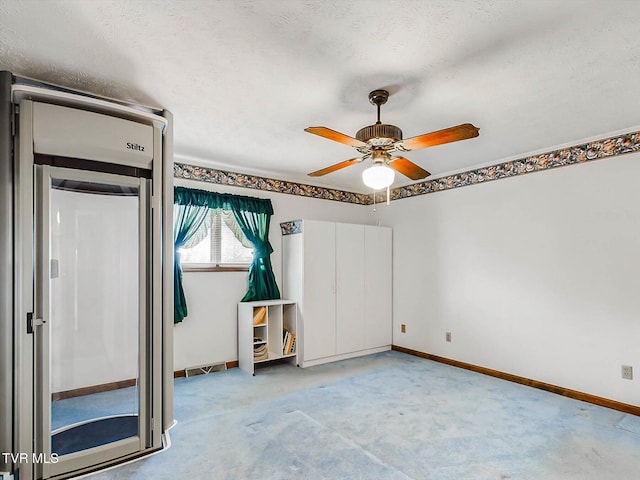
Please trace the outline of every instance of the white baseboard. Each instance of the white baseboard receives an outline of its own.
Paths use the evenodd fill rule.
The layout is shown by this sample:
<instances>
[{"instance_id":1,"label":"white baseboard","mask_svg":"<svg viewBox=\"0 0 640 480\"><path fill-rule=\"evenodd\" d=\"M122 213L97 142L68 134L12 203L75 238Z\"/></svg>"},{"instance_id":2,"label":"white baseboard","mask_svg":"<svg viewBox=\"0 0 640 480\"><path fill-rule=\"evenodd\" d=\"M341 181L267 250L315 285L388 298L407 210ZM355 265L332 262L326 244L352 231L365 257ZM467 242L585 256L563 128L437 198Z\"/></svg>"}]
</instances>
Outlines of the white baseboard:
<instances>
[{"instance_id":1,"label":"white baseboard","mask_svg":"<svg viewBox=\"0 0 640 480\"><path fill-rule=\"evenodd\" d=\"M303 368L347 359L352 358L378 353L385 351L391 350L391 345L387 345L385 346L362 350L354 352L344 353L346 354L335 355L318 359L300 361L299 365Z\"/></svg>"}]
</instances>

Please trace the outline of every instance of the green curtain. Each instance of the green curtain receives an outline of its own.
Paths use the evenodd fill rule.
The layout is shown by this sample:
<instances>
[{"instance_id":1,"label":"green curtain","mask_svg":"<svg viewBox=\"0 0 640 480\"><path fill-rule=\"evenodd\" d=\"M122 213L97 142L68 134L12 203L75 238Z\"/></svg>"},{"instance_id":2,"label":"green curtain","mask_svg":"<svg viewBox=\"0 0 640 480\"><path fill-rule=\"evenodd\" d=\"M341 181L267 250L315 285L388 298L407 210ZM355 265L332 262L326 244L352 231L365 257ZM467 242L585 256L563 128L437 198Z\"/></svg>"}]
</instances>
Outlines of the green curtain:
<instances>
[{"instance_id":1,"label":"green curtain","mask_svg":"<svg viewBox=\"0 0 640 480\"><path fill-rule=\"evenodd\" d=\"M268 240L270 219L271 215L246 211L234 211L235 218L246 237L252 244L254 249L253 260L249 268L248 277L248 288L247 292L241 301L244 302L260 300L279 299L280 293L273 274L270 256L273 251L272 247Z\"/></svg>"},{"instance_id":2,"label":"green curtain","mask_svg":"<svg viewBox=\"0 0 640 480\"><path fill-rule=\"evenodd\" d=\"M242 301L266 300L280 298L280 293L272 269L270 254L274 251L268 239L270 219L273 214L273 208L270 200L229 194L219 193L181 187L174 187L174 203L178 205L205 207L212 209L220 209L232 211L239 226L246 237L253 246L254 252L253 260L249 268L248 277L248 289Z\"/></svg>"},{"instance_id":3,"label":"green curtain","mask_svg":"<svg viewBox=\"0 0 640 480\"><path fill-rule=\"evenodd\" d=\"M174 260L174 323L180 323L188 314L186 299L184 294L183 285L183 274L178 249L185 245L192 238L202 232L202 227L206 225L206 222L209 217L209 209L193 205L174 205L174 222L173 227L174 249L175 253Z\"/></svg>"}]
</instances>

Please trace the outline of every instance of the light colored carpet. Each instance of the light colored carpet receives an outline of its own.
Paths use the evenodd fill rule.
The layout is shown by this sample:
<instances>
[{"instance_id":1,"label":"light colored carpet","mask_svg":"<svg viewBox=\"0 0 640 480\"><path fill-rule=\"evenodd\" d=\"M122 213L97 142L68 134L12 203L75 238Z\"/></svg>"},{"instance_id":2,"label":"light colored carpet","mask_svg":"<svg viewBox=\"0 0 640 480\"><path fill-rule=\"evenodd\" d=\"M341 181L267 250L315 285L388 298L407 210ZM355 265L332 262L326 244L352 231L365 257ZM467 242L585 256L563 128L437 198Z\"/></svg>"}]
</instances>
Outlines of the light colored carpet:
<instances>
[{"instance_id":1,"label":"light colored carpet","mask_svg":"<svg viewBox=\"0 0 640 480\"><path fill-rule=\"evenodd\" d=\"M620 429L636 434L636 435L640 435L640 417L632 415L625 415L618 423L616 426Z\"/></svg>"},{"instance_id":2,"label":"light colored carpet","mask_svg":"<svg viewBox=\"0 0 640 480\"><path fill-rule=\"evenodd\" d=\"M172 448L157 455L92 476L91 479L307 479L386 479L481 480L490 479L571 480L630 480L640 478L640 440L637 417L545 392L396 352L389 352L306 369L280 364L259 370L255 378L237 369L176 381L176 418L179 424L171 430Z\"/></svg>"}]
</instances>

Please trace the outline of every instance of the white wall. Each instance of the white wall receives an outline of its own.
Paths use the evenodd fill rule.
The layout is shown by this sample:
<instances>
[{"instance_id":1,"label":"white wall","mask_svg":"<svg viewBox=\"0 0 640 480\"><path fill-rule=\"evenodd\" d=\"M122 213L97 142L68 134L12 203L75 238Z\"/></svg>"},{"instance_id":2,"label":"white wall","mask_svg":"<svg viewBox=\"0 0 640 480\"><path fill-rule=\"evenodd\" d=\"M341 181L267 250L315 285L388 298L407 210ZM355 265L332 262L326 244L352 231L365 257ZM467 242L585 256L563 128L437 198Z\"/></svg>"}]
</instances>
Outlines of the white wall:
<instances>
[{"instance_id":1,"label":"white wall","mask_svg":"<svg viewBox=\"0 0 640 480\"><path fill-rule=\"evenodd\" d=\"M396 201L382 213L383 223L394 228L394 344L636 405L640 404L640 191L636 182L640 175L640 154L634 154ZM621 364L634 365L636 380L621 379ZM452 343L445 343L446 332L452 332ZM400 333L400 323L406 323L407 333Z\"/></svg>"},{"instance_id":2,"label":"white wall","mask_svg":"<svg viewBox=\"0 0 640 480\"><path fill-rule=\"evenodd\" d=\"M174 364L175 370L202 364L234 361L238 359L237 338L237 304L246 292L246 272L185 272L183 277L189 315L183 322L174 326ZM205 190L271 199L274 211L271 221L269 238L274 250L271 258L277 283L280 288L282 266L280 222L304 218L309 219L371 224L375 224L377 217L372 208L359 205L235 187L222 186L200 182L175 179L176 185ZM378 213L382 210L378 206Z\"/></svg>"}]
</instances>

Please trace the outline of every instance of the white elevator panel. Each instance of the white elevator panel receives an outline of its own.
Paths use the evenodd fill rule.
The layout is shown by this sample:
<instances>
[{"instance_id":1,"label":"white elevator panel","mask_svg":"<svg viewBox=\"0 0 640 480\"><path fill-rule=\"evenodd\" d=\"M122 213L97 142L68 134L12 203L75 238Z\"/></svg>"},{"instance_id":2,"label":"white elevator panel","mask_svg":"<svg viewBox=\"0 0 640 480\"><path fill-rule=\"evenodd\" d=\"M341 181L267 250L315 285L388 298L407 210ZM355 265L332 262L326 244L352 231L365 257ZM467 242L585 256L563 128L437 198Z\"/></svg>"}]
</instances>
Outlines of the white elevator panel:
<instances>
[{"instance_id":1,"label":"white elevator panel","mask_svg":"<svg viewBox=\"0 0 640 480\"><path fill-rule=\"evenodd\" d=\"M92 112L43 103L33 102L33 151L37 153L115 163L140 168L151 168L153 156L153 126Z\"/></svg>"}]
</instances>

